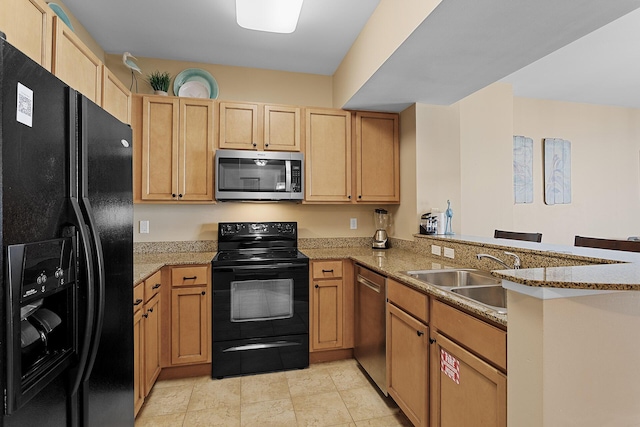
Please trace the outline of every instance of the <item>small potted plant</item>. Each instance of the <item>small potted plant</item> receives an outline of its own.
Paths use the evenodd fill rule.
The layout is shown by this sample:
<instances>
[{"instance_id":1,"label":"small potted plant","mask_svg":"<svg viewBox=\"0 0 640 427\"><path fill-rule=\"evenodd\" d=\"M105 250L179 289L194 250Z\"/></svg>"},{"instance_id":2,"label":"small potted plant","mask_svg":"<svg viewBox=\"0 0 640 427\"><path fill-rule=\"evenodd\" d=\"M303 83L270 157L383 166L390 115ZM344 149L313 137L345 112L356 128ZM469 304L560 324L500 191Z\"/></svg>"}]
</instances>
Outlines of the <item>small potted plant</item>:
<instances>
[{"instance_id":1,"label":"small potted plant","mask_svg":"<svg viewBox=\"0 0 640 427\"><path fill-rule=\"evenodd\" d=\"M161 72L156 70L147 76L147 81L154 91L155 95L168 95L168 91L171 77L168 72Z\"/></svg>"}]
</instances>

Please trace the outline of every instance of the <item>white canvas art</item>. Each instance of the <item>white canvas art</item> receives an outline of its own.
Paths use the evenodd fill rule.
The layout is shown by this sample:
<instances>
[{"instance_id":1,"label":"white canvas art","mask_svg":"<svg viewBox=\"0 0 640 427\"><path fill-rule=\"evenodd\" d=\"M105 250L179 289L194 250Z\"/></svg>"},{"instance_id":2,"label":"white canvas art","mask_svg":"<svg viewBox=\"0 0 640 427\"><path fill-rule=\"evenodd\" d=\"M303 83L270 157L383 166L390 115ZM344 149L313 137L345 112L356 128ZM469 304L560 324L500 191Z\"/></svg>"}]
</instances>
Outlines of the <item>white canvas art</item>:
<instances>
[{"instance_id":1,"label":"white canvas art","mask_svg":"<svg viewBox=\"0 0 640 427\"><path fill-rule=\"evenodd\" d=\"M571 203L571 145L570 141L556 138L546 138L544 141L544 162L545 184L545 203L548 205Z\"/></svg>"},{"instance_id":2,"label":"white canvas art","mask_svg":"<svg viewBox=\"0 0 640 427\"><path fill-rule=\"evenodd\" d=\"M514 199L515 203L533 203L533 139L522 136L513 136L513 177Z\"/></svg>"}]
</instances>

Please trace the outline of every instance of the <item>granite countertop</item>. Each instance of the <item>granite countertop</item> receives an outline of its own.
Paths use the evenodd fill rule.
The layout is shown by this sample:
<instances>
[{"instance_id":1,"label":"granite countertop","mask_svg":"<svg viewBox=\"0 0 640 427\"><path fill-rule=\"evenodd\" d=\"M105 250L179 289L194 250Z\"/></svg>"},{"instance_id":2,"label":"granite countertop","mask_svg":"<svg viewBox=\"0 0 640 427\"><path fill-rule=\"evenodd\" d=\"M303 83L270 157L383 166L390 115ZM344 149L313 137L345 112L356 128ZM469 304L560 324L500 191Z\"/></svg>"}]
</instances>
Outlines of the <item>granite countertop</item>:
<instances>
[{"instance_id":1,"label":"granite countertop","mask_svg":"<svg viewBox=\"0 0 640 427\"><path fill-rule=\"evenodd\" d=\"M169 252L165 253L143 254L134 254L134 286L138 284L163 267L167 265L176 265L205 264L210 263L216 253L214 252L198 252L178 253Z\"/></svg>"},{"instance_id":2,"label":"granite countertop","mask_svg":"<svg viewBox=\"0 0 640 427\"><path fill-rule=\"evenodd\" d=\"M311 259L332 259L349 258L357 263L369 268L419 291L436 297L453 305L464 309L492 322L507 327L507 315L499 313L481 304L458 296L453 293L445 291L435 286L422 282L402 273L403 271L418 270L437 270L449 268L463 268L468 267L449 260L445 261L439 258L411 251L399 249L374 250L370 248L331 248L327 249L301 249Z\"/></svg>"}]
</instances>

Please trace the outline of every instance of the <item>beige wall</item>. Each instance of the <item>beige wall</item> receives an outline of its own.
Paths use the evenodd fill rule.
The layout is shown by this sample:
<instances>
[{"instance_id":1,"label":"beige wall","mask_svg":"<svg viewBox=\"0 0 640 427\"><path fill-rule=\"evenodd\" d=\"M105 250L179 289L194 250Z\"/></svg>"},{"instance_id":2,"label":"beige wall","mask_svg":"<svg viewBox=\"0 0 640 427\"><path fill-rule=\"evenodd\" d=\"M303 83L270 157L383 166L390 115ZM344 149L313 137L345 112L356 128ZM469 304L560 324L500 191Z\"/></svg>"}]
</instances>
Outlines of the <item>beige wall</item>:
<instances>
[{"instance_id":1,"label":"beige wall","mask_svg":"<svg viewBox=\"0 0 640 427\"><path fill-rule=\"evenodd\" d=\"M573 244L574 235L581 235L612 238L626 238L631 235L640 235L640 132L640 109L635 109L520 98L514 98L514 135L524 135L534 140L534 202L530 204L518 204L513 207L513 228L543 233L543 242ZM543 159L543 139L549 137L562 138L571 141L571 156L572 204L547 206L544 202Z\"/></svg>"},{"instance_id":2,"label":"beige wall","mask_svg":"<svg viewBox=\"0 0 640 427\"><path fill-rule=\"evenodd\" d=\"M138 85L138 93L150 94L154 92L145 80L147 75L156 70L169 72L172 77L170 88L170 94L172 94L174 79L182 71L188 68L200 68L209 72L215 79L219 88L219 94L218 99L223 100L265 102L323 107L332 107L332 80L331 76L298 73L220 65L178 61L140 57L135 61L142 71L142 75L136 74ZM131 87L131 72L123 64L121 55L107 54L106 59L106 65L127 87ZM131 91L136 92L135 85Z\"/></svg>"}]
</instances>

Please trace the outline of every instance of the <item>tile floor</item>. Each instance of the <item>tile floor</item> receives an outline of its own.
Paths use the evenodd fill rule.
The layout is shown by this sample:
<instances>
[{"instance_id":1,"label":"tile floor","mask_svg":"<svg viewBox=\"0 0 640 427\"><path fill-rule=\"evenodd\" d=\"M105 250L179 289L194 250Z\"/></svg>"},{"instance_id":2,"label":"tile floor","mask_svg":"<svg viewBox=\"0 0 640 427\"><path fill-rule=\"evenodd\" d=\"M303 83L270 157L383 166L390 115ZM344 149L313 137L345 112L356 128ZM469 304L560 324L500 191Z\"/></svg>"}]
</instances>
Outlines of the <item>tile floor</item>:
<instances>
[{"instance_id":1,"label":"tile floor","mask_svg":"<svg viewBox=\"0 0 640 427\"><path fill-rule=\"evenodd\" d=\"M247 427L329 426L352 427L368 426L373 427L412 426L391 398L385 398L360 369L354 359L311 365L308 369L213 380L208 377L160 381L155 385L136 419L135 427L198 427L202 426Z\"/></svg>"}]
</instances>

